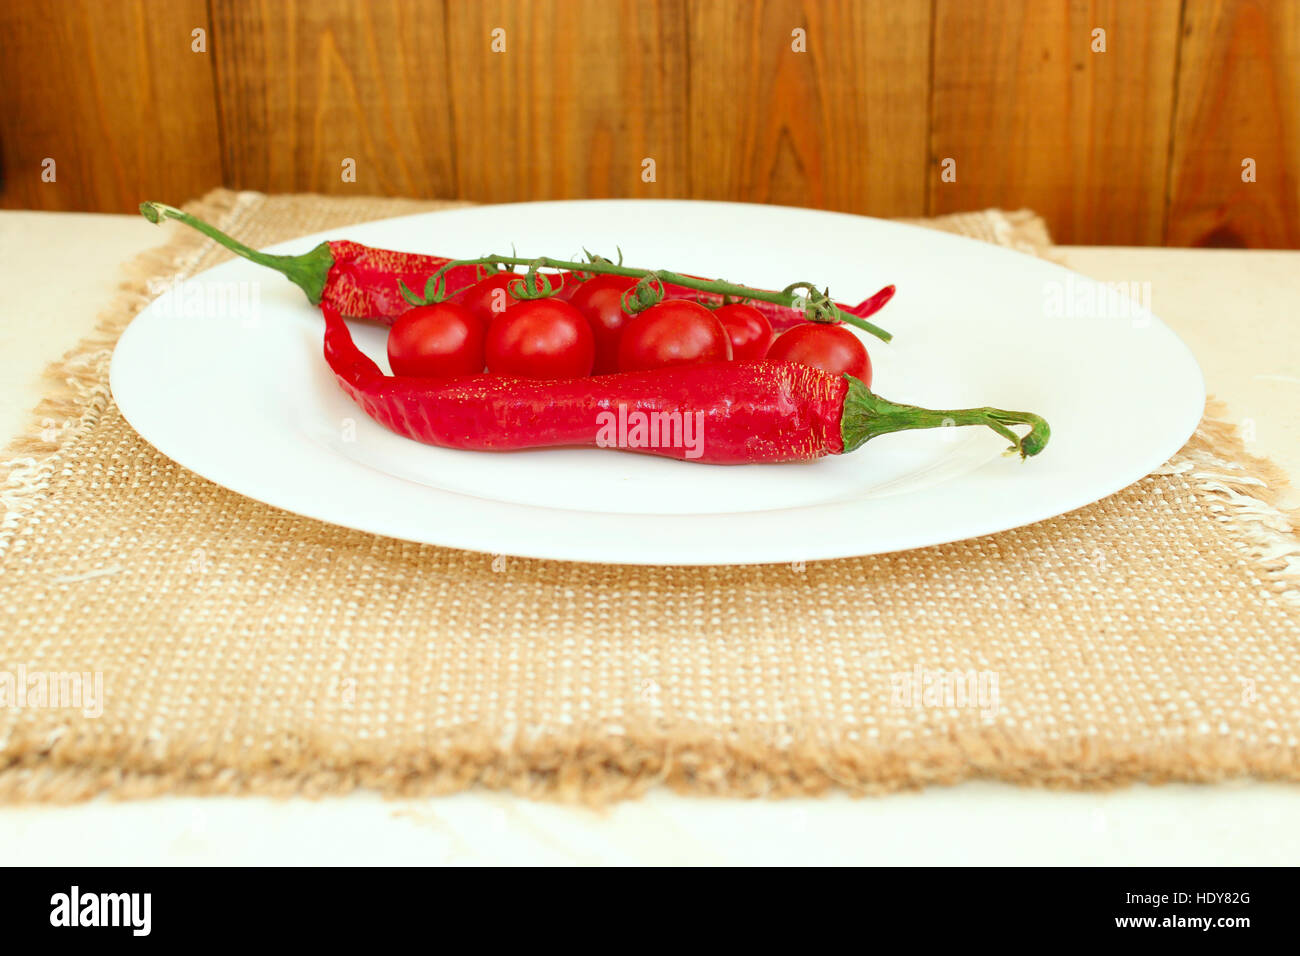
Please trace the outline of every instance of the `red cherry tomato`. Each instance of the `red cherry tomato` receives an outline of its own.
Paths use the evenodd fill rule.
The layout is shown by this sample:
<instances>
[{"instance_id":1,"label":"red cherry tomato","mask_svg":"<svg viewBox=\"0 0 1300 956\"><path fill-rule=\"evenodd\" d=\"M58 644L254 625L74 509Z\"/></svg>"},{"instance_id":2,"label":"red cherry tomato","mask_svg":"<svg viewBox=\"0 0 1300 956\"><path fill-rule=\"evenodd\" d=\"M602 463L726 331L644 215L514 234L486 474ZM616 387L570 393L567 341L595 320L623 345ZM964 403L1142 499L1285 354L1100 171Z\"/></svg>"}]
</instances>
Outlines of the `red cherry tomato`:
<instances>
[{"instance_id":1,"label":"red cherry tomato","mask_svg":"<svg viewBox=\"0 0 1300 956\"><path fill-rule=\"evenodd\" d=\"M771 323L764 314L752 306L741 304L732 304L719 307L713 311L726 331L732 346L732 353L734 361L755 361L764 358L772 342L773 334Z\"/></svg>"},{"instance_id":2,"label":"red cherry tomato","mask_svg":"<svg viewBox=\"0 0 1300 956\"><path fill-rule=\"evenodd\" d=\"M604 374L618 371L618 350L622 329L633 319L622 307L622 295L639 281L633 277L598 275L579 285L568 301L583 314L591 326L595 343L594 374Z\"/></svg>"},{"instance_id":3,"label":"red cherry tomato","mask_svg":"<svg viewBox=\"0 0 1300 956\"><path fill-rule=\"evenodd\" d=\"M732 358L730 341L723 326L712 312L694 301L669 299L653 306L633 318L623 331L619 349L619 371L635 371L671 366L703 364L728 361Z\"/></svg>"},{"instance_id":4,"label":"red cherry tomato","mask_svg":"<svg viewBox=\"0 0 1300 956\"><path fill-rule=\"evenodd\" d=\"M439 378L446 378L479 374L484 370L486 324L464 307L448 302L414 308L400 316L390 329L386 346L390 365L395 375Z\"/></svg>"},{"instance_id":5,"label":"red cherry tomato","mask_svg":"<svg viewBox=\"0 0 1300 956\"><path fill-rule=\"evenodd\" d=\"M594 357L594 341L590 326L577 309L567 303L548 298L521 302L492 319L487 331L485 352L488 371L497 374L530 378L555 379L583 377L591 373Z\"/></svg>"},{"instance_id":6,"label":"red cherry tomato","mask_svg":"<svg viewBox=\"0 0 1300 956\"><path fill-rule=\"evenodd\" d=\"M787 330L774 341L766 356L768 360L797 362L838 374L852 375L870 387L872 371L868 354L862 342L844 326L815 323L806 323Z\"/></svg>"},{"instance_id":7,"label":"red cherry tomato","mask_svg":"<svg viewBox=\"0 0 1300 956\"><path fill-rule=\"evenodd\" d=\"M512 272L498 272L492 274L450 298L450 301L462 306L481 319L485 327L496 316L501 314L519 301L509 293L508 285L521 276Z\"/></svg>"}]
</instances>

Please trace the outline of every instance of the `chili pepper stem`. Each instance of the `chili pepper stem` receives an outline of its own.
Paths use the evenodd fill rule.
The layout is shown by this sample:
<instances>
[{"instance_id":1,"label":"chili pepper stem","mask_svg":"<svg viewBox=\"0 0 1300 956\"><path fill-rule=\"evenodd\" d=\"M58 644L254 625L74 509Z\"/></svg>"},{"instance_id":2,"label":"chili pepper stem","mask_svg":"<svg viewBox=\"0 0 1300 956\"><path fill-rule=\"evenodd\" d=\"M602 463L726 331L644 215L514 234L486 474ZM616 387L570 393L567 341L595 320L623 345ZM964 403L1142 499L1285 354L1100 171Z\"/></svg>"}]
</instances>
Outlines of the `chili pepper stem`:
<instances>
[{"instance_id":1,"label":"chili pepper stem","mask_svg":"<svg viewBox=\"0 0 1300 956\"><path fill-rule=\"evenodd\" d=\"M988 407L951 410L935 410L891 402L876 395L859 379L846 375L849 387L844 403L841 426L845 454L851 452L872 438L892 432L915 429L972 425L985 425L1013 443L1009 451L1019 453L1022 459L1039 454L1050 440L1050 428L1045 419L1033 413L1009 411ZM1022 437L1010 428L1014 425L1028 425L1031 429Z\"/></svg>"},{"instance_id":2,"label":"chili pepper stem","mask_svg":"<svg viewBox=\"0 0 1300 956\"><path fill-rule=\"evenodd\" d=\"M781 291L761 290L720 280L701 279L664 270L650 270L625 266L597 258L586 262L579 262L542 257L527 258L518 256L491 255L478 258L450 261L430 277L421 298L401 282L399 287L404 297L413 305L429 304L442 298L442 275L452 268L471 265L525 265L529 267L528 277L520 275L521 291L528 292L527 278L538 275L536 269L545 268L646 279L653 278L661 282L719 295L759 300L786 307L800 308L823 312L827 318L837 319L861 329L887 342L893 338L890 333L868 321L838 308L824 293L816 292L810 283L796 283ZM804 289L808 295L800 295L796 289Z\"/></svg>"},{"instance_id":3,"label":"chili pepper stem","mask_svg":"<svg viewBox=\"0 0 1300 956\"><path fill-rule=\"evenodd\" d=\"M156 224L167 218L179 221L195 229L241 257L280 272L302 289L314 306L320 303L334 258L327 242L321 243L307 253L295 256L268 254L249 247L206 222L179 209L158 202L142 202L139 208L142 215L151 222Z\"/></svg>"}]
</instances>

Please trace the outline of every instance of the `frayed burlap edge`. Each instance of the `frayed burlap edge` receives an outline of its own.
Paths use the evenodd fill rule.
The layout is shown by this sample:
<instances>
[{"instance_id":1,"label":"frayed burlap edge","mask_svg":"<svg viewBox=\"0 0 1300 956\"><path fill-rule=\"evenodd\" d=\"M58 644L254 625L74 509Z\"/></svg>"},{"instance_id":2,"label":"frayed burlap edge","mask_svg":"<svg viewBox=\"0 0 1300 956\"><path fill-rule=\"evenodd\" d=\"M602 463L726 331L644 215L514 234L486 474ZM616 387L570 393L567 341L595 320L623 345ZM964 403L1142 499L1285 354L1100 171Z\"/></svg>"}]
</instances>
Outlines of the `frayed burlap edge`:
<instances>
[{"instance_id":1,"label":"frayed burlap edge","mask_svg":"<svg viewBox=\"0 0 1300 956\"><path fill-rule=\"evenodd\" d=\"M1051 755L1041 746L998 729L914 743L907 755L853 744L840 747L801 745L775 750L769 741L721 741L710 735L686 736L674 729L672 742L652 733L633 733L603 742L583 738L534 740L504 748L485 740L457 739L396 760L386 756L381 764L351 757L344 766L324 766L315 754L300 767L281 760L236 769L217 759L196 759L187 764L153 771L106 763L101 753L89 761L35 754L0 772L0 803L46 802L73 803L104 795L120 800L167 795L243 795L324 797L369 788L394 799L451 794L477 786L533 797L597 805L638 796L658 784L683 794L753 798L822 795L835 788L856 795L874 795L978 779L1054 789L1107 789L1134 783L1213 783L1244 776L1277 781L1300 781L1300 762L1290 746L1248 753L1220 739L1188 742L1176 751L1077 740L1068 756Z\"/></svg>"},{"instance_id":2,"label":"frayed burlap edge","mask_svg":"<svg viewBox=\"0 0 1300 956\"><path fill-rule=\"evenodd\" d=\"M1291 604L1300 605L1300 509L1284 509L1281 502L1290 480L1283 470L1270 460L1249 454L1236 426L1222 418L1228 413L1224 403L1212 397L1207 400L1205 416L1188 442L1171 460L1152 474L1161 475L1183 475L1190 481L1200 499L1232 532L1229 539L1251 559L1251 565L1268 589Z\"/></svg>"},{"instance_id":3,"label":"frayed burlap edge","mask_svg":"<svg viewBox=\"0 0 1300 956\"><path fill-rule=\"evenodd\" d=\"M445 794L476 786L596 804L638 796L651 786L664 785L683 793L751 797L814 795L836 788L861 795L978 779L1060 788L1107 788L1138 782L1215 782L1246 775L1268 780L1300 780L1298 754L1289 746L1248 753L1220 740L1188 741L1177 753L1079 740L1067 756L1048 754L1042 746L994 729L925 742L905 755L853 746L797 745L776 751L768 741L722 741L708 734L687 739L675 728L671 742L649 728L603 742L580 737L519 742L504 750L499 743L465 738L379 763L359 755L336 767L323 766L317 755L304 767L281 760L236 769L214 755L194 755L169 768L150 767L125 746L111 762L101 753L79 753L65 741L26 748L26 755L0 770L0 803L77 802L103 795L124 799L168 795L225 795L325 796L369 787L393 798ZM114 344L132 317L150 300L149 280L189 273L210 249L199 234L180 231L167 245L148 251L127 264L121 288L92 333L47 370L53 390L35 409L28 432L11 442L0 461L0 557L4 554L25 512L43 498L63 447L96 423L111 399L107 372ZM1196 432L1183 449L1155 474L1186 475L1201 502L1225 525L1270 594L1300 601L1300 520L1279 506L1287 481L1279 466L1248 453L1221 403L1211 400ZM261 201L261 194L215 191L194 204L225 229L237 229L238 219ZM984 237L1042 255L1050 241L1032 213L992 213L1020 238ZM961 233L962 213L931 225Z\"/></svg>"}]
</instances>

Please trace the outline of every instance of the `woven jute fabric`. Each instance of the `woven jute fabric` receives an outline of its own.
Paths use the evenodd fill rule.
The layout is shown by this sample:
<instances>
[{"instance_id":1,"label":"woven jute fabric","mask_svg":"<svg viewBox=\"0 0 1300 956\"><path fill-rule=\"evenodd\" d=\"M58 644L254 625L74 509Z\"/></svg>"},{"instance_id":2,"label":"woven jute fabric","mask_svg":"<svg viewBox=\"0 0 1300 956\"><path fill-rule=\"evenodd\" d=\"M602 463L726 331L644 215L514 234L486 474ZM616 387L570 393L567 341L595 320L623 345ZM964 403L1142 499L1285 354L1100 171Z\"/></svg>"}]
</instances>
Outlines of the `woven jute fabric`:
<instances>
[{"instance_id":1,"label":"woven jute fabric","mask_svg":"<svg viewBox=\"0 0 1300 956\"><path fill-rule=\"evenodd\" d=\"M1185 449L1157 473L1091 507L1026 528L950 545L876 557L763 567L624 567L505 558L392 540L303 518L242 498L174 464L132 432L113 403L106 380L113 342L151 294L147 280L193 274L225 258L212 242L183 232L133 266L128 285L95 334L54 369L55 390L0 467L5 509L0 550L0 798L58 800L184 792L332 793L366 785L394 795L451 791L475 785L596 801L635 794L658 782L688 792L755 795L884 790L978 777L1063 786L1103 786L1129 781L1300 777L1300 621L1295 524L1277 505L1281 475L1246 455L1229 426L1208 417ZM372 218L439 208L435 203L216 192L190 208L256 246ZM1049 238L1036 216L990 212L949 219L940 226L1043 252ZM58 701L59 675L86 674L78 707L69 678Z\"/></svg>"}]
</instances>

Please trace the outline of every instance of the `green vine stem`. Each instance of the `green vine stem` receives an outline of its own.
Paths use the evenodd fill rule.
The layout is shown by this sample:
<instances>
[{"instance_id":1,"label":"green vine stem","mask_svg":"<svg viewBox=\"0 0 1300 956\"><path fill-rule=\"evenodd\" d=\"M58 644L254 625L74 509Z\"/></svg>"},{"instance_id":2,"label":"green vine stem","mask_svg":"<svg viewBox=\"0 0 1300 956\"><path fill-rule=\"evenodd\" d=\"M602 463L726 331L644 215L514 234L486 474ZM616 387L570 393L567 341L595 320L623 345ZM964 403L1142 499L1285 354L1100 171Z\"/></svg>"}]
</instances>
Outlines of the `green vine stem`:
<instances>
[{"instance_id":1,"label":"green vine stem","mask_svg":"<svg viewBox=\"0 0 1300 956\"><path fill-rule=\"evenodd\" d=\"M1033 413L1010 411L987 407L950 410L935 410L891 402L876 395L862 382L851 376L845 376L849 385L841 421L841 430L845 453L851 452L870 439L892 432L914 429L979 425L987 426L1013 443L1008 453L1018 453L1022 459L1039 454L1048 443L1051 433L1047 420ZM1029 425L1030 429L1023 437L1010 429L1014 425Z\"/></svg>"},{"instance_id":2,"label":"green vine stem","mask_svg":"<svg viewBox=\"0 0 1300 956\"><path fill-rule=\"evenodd\" d=\"M527 258L515 256L491 255L482 257L448 262L428 279L423 296L417 295L399 280L401 294L414 306L429 305L446 298L444 276L447 271L458 266L482 265L501 266L527 266L528 270L509 291L518 298L537 298L559 290L541 291L538 269L545 268L594 274L613 275L649 280L638 284L637 291L629 303L644 308L653 303L653 283L669 284L736 299L750 299L803 310L810 321L826 322L839 321L857 327L886 342L891 341L892 335L874 324L842 310L830 299L829 290L819 290L809 282L795 283L778 292L757 289L720 280L707 280L663 270L647 270L614 263L597 256L591 256L590 261L580 262L543 257Z\"/></svg>"}]
</instances>

